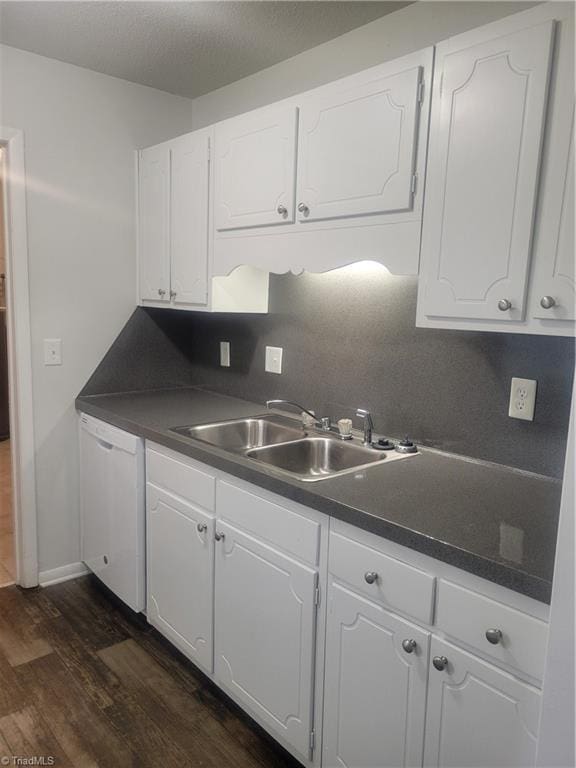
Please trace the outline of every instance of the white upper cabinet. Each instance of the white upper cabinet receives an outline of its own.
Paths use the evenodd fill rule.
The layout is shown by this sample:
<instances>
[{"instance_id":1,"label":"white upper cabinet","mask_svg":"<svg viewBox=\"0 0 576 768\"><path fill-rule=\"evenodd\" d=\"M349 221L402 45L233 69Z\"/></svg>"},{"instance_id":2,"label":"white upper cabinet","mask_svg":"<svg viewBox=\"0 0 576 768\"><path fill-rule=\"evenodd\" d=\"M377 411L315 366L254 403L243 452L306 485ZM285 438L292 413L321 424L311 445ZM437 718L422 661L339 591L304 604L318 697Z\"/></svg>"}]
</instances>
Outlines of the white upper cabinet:
<instances>
[{"instance_id":1,"label":"white upper cabinet","mask_svg":"<svg viewBox=\"0 0 576 768\"><path fill-rule=\"evenodd\" d=\"M393 64L359 75L342 87L328 88L302 104L300 111L298 169L298 219L304 221L409 210L413 205L415 152L422 68L415 66L396 72Z\"/></svg>"},{"instance_id":2,"label":"white upper cabinet","mask_svg":"<svg viewBox=\"0 0 576 768\"><path fill-rule=\"evenodd\" d=\"M139 166L139 286L141 299L157 302L170 300L170 252L169 229L170 207L170 151L167 143L144 150L140 153Z\"/></svg>"},{"instance_id":3,"label":"white upper cabinet","mask_svg":"<svg viewBox=\"0 0 576 768\"><path fill-rule=\"evenodd\" d=\"M574 15L573 4L545 4L451 39L437 46L424 212L417 320L418 326L563 335L575 334L574 227Z\"/></svg>"},{"instance_id":4,"label":"white upper cabinet","mask_svg":"<svg viewBox=\"0 0 576 768\"><path fill-rule=\"evenodd\" d=\"M209 170L209 136L205 131L186 135L171 143L171 297L175 304L205 304L208 296L208 258Z\"/></svg>"},{"instance_id":5,"label":"white upper cabinet","mask_svg":"<svg viewBox=\"0 0 576 768\"><path fill-rule=\"evenodd\" d=\"M268 273L251 268L237 270L233 275L213 278L210 247L211 243L211 220L210 191L212 187L210 154L212 137L212 128L188 134L139 152L138 230L139 302L145 306L220 312L268 312Z\"/></svg>"},{"instance_id":6,"label":"white upper cabinet","mask_svg":"<svg viewBox=\"0 0 576 768\"><path fill-rule=\"evenodd\" d=\"M552 194L558 199L549 202L554 208L543 222L542 239L547 242L549 249L549 258L538 260L535 265L533 300L532 312L534 317L544 320L576 320L575 307L575 247L574 224L575 195L574 160L574 110L569 134L562 143L563 153L557 144L558 155L563 155L562 161L557 169L559 183Z\"/></svg>"},{"instance_id":7,"label":"white upper cabinet","mask_svg":"<svg viewBox=\"0 0 576 768\"><path fill-rule=\"evenodd\" d=\"M293 106L278 108L269 108L218 124L215 131L215 229L222 230L283 224L294 221L294 193L296 158L297 109Z\"/></svg>"},{"instance_id":8,"label":"white upper cabinet","mask_svg":"<svg viewBox=\"0 0 576 768\"><path fill-rule=\"evenodd\" d=\"M519 320L523 318L546 100L554 22L548 22L510 34L498 35L492 27L488 33L480 29L457 37L437 47L424 223L422 264L425 287L422 310L428 315L443 317Z\"/></svg>"},{"instance_id":9,"label":"white upper cabinet","mask_svg":"<svg viewBox=\"0 0 576 768\"><path fill-rule=\"evenodd\" d=\"M396 274L417 274L418 270L433 50L429 48L369 69L276 104L226 121L215 127L214 275L226 275L243 263L273 272L302 271L322 272L360 260L378 260Z\"/></svg>"}]
</instances>

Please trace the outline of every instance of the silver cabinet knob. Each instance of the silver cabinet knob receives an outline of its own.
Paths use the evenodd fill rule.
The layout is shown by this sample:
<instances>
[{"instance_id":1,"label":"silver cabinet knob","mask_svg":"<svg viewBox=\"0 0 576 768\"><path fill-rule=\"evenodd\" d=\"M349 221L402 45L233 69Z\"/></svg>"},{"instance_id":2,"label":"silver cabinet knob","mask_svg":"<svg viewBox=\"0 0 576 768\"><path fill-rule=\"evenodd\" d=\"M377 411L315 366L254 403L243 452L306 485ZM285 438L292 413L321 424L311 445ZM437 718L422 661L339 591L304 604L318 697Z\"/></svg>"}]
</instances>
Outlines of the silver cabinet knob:
<instances>
[{"instance_id":1,"label":"silver cabinet knob","mask_svg":"<svg viewBox=\"0 0 576 768\"><path fill-rule=\"evenodd\" d=\"M277 208L277 213L282 216L286 216L288 213L288 209L283 204L279 204Z\"/></svg>"},{"instance_id":2,"label":"silver cabinet knob","mask_svg":"<svg viewBox=\"0 0 576 768\"><path fill-rule=\"evenodd\" d=\"M307 216L309 213L309 207L304 203L302 202L298 204L298 211L304 215Z\"/></svg>"},{"instance_id":3,"label":"silver cabinet knob","mask_svg":"<svg viewBox=\"0 0 576 768\"><path fill-rule=\"evenodd\" d=\"M170 292L170 298L172 299L176 298L177 294L177 292L172 290Z\"/></svg>"},{"instance_id":4,"label":"silver cabinet knob","mask_svg":"<svg viewBox=\"0 0 576 768\"><path fill-rule=\"evenodd\" d=\"M158 290L158 294L161 298L162 297L165 295L166 291L163 289L159 288Z\"/></svg>"},{"instance_id":5,"label":"silver cabinet knob","mask_svg":"<svg viewBox=\"0 0 576 768\"><path fill-rule=\"evenodd\" d=\"M541 307L545 309L550 309L556 306L556 302L554 298L551 296L543 296L540 302Z\"/></svg>"},{"instance_id":6,"label":"silver cabinet knob","mask_svg":"<svg viewBox=\"0 0 576 768\"><path fill-rule=\"evenodd\" d=\"M367 572L366 572L364 577L366 582L369 584L374 584L378 579L378 572L369 571Z\"/></svg>"},{"instance_id":7,"label":"silver cabinet knob","mask_svg":"<svg viewBox=\"0 0 576 768\"><path fill-rule=\"evenodd\" d=\"M491 628L486 631L485 636L489 643L496 645L500 643L502 639L503 635L501 630L496 628Z\"/></svg>"},{"instance_id":8,"label":"silver cabinet knob","mask_svg":"<svg viewBox=\"0 0 576 768\"><path fill-rule=\"evenodd\" d=\"M207 529L207 524L202 523L198 523L197 526L197 531L200 533L202 533L206 531Z\"/></svg>"},{"instance_id":9,"label":"silver cabinet knob","mask_svg":"<svg viewBox=\"0 0 576 768\"><path fill-rule=\"evenodd\" d=\"M448 660L446 656L434 656L432 661L435 668L439 671L445 670L448 664Z\"/></svg>"},{"instance_id":10,"label":"silver cabinet knob","mask_svg":"<svg viewBox=\"0 0 576 768\"><path fill-rule=\"evenodd\" d=\"M501 311L507 311L511 309L512 308L512 304L510 300L508 299L502 299L498 301L498 309Z\"/></svg>"},{"instance_id":11,"label":"silver cabinet knob","mask_svg":"<svg viewBox=\"0 0 576 768\"><path fill-rule=\"evenodd\" d=\"M413 653L417 647L417 642L413 639L404 639L402 642L402 647L405 652L409 654Z\"/></svg>"},{"instance_id":12,"label":"silver cabinet knob","mask_svg":"<svg viewBox=\"0 0 576 768\"><path fill-rule=\"evenodd\" d=\"M216 532L215 535L215 539L216 541L220 541L225 539L225 534L222 532Z\"/></svg>"}]
</instances>

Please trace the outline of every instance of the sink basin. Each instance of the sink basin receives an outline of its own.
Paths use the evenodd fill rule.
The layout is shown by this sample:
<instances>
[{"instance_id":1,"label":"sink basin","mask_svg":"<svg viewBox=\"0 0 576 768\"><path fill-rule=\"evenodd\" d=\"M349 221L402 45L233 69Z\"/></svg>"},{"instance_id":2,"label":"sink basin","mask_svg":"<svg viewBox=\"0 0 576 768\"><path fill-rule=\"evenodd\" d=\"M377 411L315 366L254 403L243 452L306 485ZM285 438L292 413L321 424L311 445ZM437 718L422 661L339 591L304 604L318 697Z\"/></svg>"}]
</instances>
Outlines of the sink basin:
<instances>
[{"instance_id":1,"label":"sink basin","mask_svg":"<svg viewBox=\"0 0 576 768\"><path fill-rule=\"evenodd\" d=\"M246 456L297 477L301 480L312 482L355 471L380 463L388 457L385 452L377 452L370 448L325 437L308 437L293 442L253 449L246 452Z\"/></svg>"},{"instance_id":2,"label":"sink basin","mask_svg":"<svg viewBox=\"0 0 576 768\"><path fill-rule=\"evenodd\" d=\"M177 433L233 452L243 452L250 449L298 440L306 434L293 420L279 416L258 416L250 418L200 425L177 427L171 430Z\"/></svg>"}]
</instances>

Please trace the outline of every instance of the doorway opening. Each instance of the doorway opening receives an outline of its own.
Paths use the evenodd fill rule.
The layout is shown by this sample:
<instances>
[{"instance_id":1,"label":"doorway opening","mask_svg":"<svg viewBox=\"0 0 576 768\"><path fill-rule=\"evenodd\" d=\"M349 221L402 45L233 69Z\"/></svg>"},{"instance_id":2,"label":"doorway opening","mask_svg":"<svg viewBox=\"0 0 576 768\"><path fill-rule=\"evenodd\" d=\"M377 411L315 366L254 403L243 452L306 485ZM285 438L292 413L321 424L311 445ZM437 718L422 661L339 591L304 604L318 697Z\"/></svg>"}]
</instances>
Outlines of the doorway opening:
<instances>
[{"instance_id":1,"label":"doorway opening","mask_svg":"<svg viewBox=\"0 0 576 768\"><path fill-rule=\"evenodd\" d=\"M14 583L16 579L14 520L11 441L10 437L8 328L8 297L7 276L9 271L7 263L8 255L6 232L5 156L5 149L0 145L0 587Z\"/></svg>"}]
</instances>

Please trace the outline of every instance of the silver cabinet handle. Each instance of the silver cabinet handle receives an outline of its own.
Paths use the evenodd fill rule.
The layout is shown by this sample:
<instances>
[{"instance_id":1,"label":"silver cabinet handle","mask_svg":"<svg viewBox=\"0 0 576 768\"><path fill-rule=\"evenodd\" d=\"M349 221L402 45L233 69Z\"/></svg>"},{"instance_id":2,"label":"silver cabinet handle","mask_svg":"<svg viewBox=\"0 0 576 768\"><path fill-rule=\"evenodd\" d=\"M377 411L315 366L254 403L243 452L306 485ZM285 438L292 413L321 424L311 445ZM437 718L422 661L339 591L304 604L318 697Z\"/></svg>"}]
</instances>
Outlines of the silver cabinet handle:
<instances>
[{"instance_id":1,"label":"silver cabinet handle","mask_svg":"<svg viewBox=\"0 0 576 768\"><path fill-rule=\"evenodd\" d=\"M200 533L207 531L207 524L202 523L198 523L197 526L197 531Z\"/></svg>"},{"instance_id":2,"label":"silver cabinet handle","mask_svg":"<svg viewBox=\"0 0 576 768\"><path fill-rule=\"evenodd\" d=\"M277 208L277 213L282 216L286 216L288 213L288 209L283 204L279 204Z\"/></svg>"},{"instance_id":3,"label":"silver cabinet handle","mask_svg":"<svg viewBox=\"0 0 576 768\"><path fill-rule=\"evenodd\" d=\"M373 571L369 571L364 574L365 581L369 584L374 584L378 579L378 573Z\"/></svg>"},{"instance_id":4,"label":"silver cabinet handle","mask_svg":"<svg viewBox=\"0 0 576 768\"><path fill-rule=\"evenodd\" d=\"M165 295L166 291L163 289L159 288L158 291L159 296L163 297Z\"/></svg>"},{"instance_id":5,"label":"silver cabinet handle","mask_svg":"<svg viewBox=\"0 0 576 768\"><path fill-rule=\"evenodd\" d=\"M304 215L307 216L309 213L309 207L304 203L302 202L298 204L298 211Z\"/></svg>"},{"instance_id":6,"label":"silver cabinet handle","mask_svg":"<svg viewBox=\"0 0 576 768\"><path fill-rule=\"evenodd\" d=\"M215 535L215 539L216 541L220 541L225 539L225 534L222 532L216 532Z\"/></svg>"},{"instance_id":7,"label":"silver cabinet handle","mask_svg":"<svg viewBox=\"0 0 576 768\"><path fill-rule=\"evenodd\" d=\"M496 645L500 643L502 639L503 635L502 630L495 628L491 628L486 631L485 636L489 643Z\"/></svg>"},{"instance_id":8,"label":"silver cabinet handle","mask_svg":"<svg viewBox=\"0 0 576 768\"><path fill-rule=\"evenodd\" d=\"M405 652L409 654L413 653L417 647L417 642L413 639L406 639L402 641L402 647Z\"/></svg>"},{"instance_id":9,"label":"silver cabinet handle","mask_svg":"<svg viewBox=\"0 0 576 768\"><path fill-rule=\"evenodd\" d=\"M502 299L498 301L498 308L499 310L504 312L509 310L512 308L512 304L510 300L508 299Z\"/></svg>"},{"instance_id":10,"label":"silver cabinet handle","mask_svg":"<svg viewBox=\"0 0 576 768\"><path fill-rule=\"evenodd\" d=\"M177 296L177 292L172 290L170 292L170 298L173 299Z\"/></svg>"},{"instance_id":11,"label":"silver cabinet handle","mask_svg":"<svg viewBox=\"0 0 576 768\"><path fill-rule=\"evenodd\" d=\"M445 670L449 662L446 656L434 656L432 661L435 668L439 671Z\"/></svg>"},{"instance_id":12,"label":"silver cabinet handle","mask_svg":"<svg viewBox=\"0 0 576 768\"><path fill-rule=\"evenodd\" d=\"M540 304L542 308L546 309L550 309L556 306L556 302L554 298L551 296L545 296L540 300Z\"/></svg>"}]
</instances>

